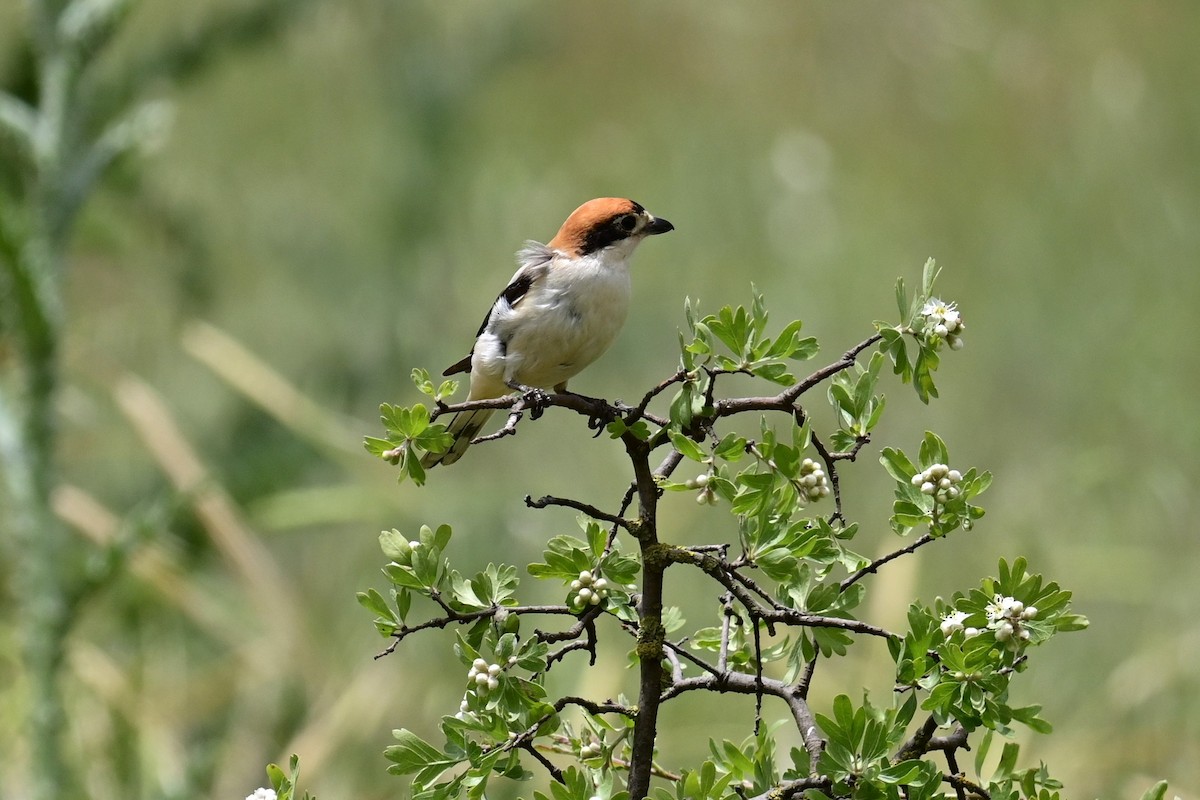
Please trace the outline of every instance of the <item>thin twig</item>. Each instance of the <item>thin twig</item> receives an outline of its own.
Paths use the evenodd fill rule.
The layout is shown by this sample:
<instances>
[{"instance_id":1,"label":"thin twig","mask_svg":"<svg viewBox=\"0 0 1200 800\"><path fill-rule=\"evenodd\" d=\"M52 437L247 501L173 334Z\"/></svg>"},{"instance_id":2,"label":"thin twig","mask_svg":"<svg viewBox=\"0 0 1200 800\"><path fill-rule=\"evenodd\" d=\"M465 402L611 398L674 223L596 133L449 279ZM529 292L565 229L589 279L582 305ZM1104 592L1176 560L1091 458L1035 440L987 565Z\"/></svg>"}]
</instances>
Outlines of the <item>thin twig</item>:
<instances>
[{"instance_id":1,"label":"thin twig","mask_svg":"<svg viewBox=\"0 0 1200 800\"><path fill-rule=\"evenodd\" d=\"M435 618L413 626L404 625L392 634L393 641L386 649L374 656L376 660L391 654L403 640L412 634L431 629L441 629L453 624L469 623L480 619L493 617L501 613L522 615L531 614L576 616L577 612L564 605L531 605L506 607L494 606L469 612L459 612L451 610L446 616ZM587 615L594 610L598 615L600 607L590 607L576 625L567 630L576 632L570 637L561 634L536 634L544 641L551 642L579 635L577 629L581 630Z\"/></svg>"},{"instance_id":2,"label":"thin twig","mask_svg":"<svg viewBox=\"0 0 1200 800\"><path fill-rule=\"evenodd\" d=\"M848 577L839 584L839 591L843 592L867 575L875 573L880 566L902 556L913 552L936 538L931 533L926 533L905 547L890 553L877 559Z\"/></svg>"},{"instance_id":3,"label":"thin twig","mask_svg":"<svg viewBox=\"0 0 1200 800\"><path fill-rule=\"evenodd\" d=\"M543 509L549 506L559 506L573 509L581 512L594 519L606 522L630 530L630 522L622 517L605 512L591 505L573 499L550 496L544 496L535 501L530 495L526 495L524 500L527 507L537 509Z\"/></svg>"},{"instance_id":4,"label":"thin twig","mask_svg":"<svg viewBox=\"0 0 1200 800\"><path fill-rule=\"evenodd\" d=\"M853 366L859 354L880 341L883 336L877 332L845 352L841 358L818 370L796 384L773 396L745 397L719 400L714 407L714 418L731 416L749 411L778 411L791 414L795 401L806 392L834 375L846 370Z\"/></svg>"},{"instance_id":5,"label":"thin twig","mask_svg":"<svg viewBox=\"0 0 1200 800\"><path fill-rule=\"evenodd\" d=\"M671 548L665 553L672 562L690 564L699 568L715 579L736 597L753 618L760 619L769 624L777 623L805 627L832 627L884 638L898 638L896 634L877 626L857 620L808 613L787 607L772 601L768 607L760 604L742 583L748 579L735 570L728 569L715 557L699 554L680 548Z\"/></svg>"},{"instance_id":6,"label":"thin twig","mask_svg":"<svg viewBox=\"0 0 1200 800\"><path fill-rule=\"evenodd\" d=\"M548 771L555 782L565 785L566 780L563 772L556 766L536 748L531 740L526 740L521 743L520 748L529 753Z\"/></svg>"}]
</instances>

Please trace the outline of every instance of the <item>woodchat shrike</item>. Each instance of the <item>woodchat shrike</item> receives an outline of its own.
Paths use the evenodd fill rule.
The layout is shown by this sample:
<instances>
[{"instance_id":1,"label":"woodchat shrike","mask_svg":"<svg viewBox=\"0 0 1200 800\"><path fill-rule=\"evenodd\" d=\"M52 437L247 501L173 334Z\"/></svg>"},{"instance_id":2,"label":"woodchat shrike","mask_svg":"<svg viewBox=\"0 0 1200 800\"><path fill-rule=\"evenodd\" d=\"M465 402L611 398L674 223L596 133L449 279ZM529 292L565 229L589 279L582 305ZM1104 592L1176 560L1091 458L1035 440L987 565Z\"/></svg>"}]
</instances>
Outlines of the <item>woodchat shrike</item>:
<instances>
[{"instance_id":1,"label":"woodchat shrike","mask_svg":"<svg viewBox=\"0 0 1200 800\"><path fill-rule=\"evenodd\" d=\"M535 389L565 391L568 381L604 353L620 331L627 314L631 290L629 258L644 238L674 230L672 223L648 213L640 204L624 198L599 198L588 201L575 210L547 244L530 241L517 253L519 268L496 299L480 327L471 353L445 370L443 376L470 372L469 402ZM458 413L448 428L455 440L447 452L426 454L421 464L425 467L456 462L480 432L493 410L483 409Z\"/></svg>"}]
</instances>

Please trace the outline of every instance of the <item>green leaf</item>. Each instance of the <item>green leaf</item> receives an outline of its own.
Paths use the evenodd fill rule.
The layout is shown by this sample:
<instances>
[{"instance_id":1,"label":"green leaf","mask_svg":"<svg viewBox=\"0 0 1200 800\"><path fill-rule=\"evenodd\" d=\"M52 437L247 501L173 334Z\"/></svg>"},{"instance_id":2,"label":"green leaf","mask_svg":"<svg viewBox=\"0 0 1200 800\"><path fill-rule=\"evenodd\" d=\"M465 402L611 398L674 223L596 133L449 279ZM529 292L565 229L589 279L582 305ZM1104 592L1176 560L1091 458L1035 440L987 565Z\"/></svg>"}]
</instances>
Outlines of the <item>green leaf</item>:
<instances>
[{"instance_id":1,"label":"green leaf","mask_svg":"<svg viewBox=\"0 0 1200 800\"><path fill-rule=\"evenodd\" d=\"M932 297L935 282L940 270L936 265L935 259L931 257L926 262L923 269L922 278L922 293L925 299Z\"/></svg>"},{"instance_id":2,"label":"green leaf","mask_svg":"<svg viewBox=\"0 0 1200 800\"><path fill-rule=\"evenodd\" d=\"M449 759L440 751L407 729L393 730L393 737L400 742L385 749L385 757L394 763L388 770L396 774L410 774L427 770L432 767L440 767L433 777L459 761L458 759Z\"/></svg>"},{"instance_id":3,"label":"green leaf","mask_svg":"<svg viewBox=\"0 0 1200 800\"><path fill-rule=\"evenodd\" d=\"M948 464L949 460L948 451L943 441L934 432L926 431L919 452L920 466L928 467L935 463Z\"/></svg>"},{"instance_id":4,"label":"green leaf","mask_svg":"<svg viewBox=\"0 0 1200 800\"><path fill-rule=\"evenodd\" d=\"M1168 782L1164 780L1155 784L1143 794L1141 800L1164 800L1168 787Z\"/></svg>"},{"instance_id":5,"label":"green leaf","mask_svg":"<svg viewBox=\"0 0 1200 800\"><path fill-rule=\"evenodd\" d=\"M368 436L364 436L364 446L367 451L373 455L382 457L383 453L391 451L395 449L397 443L384 439Z\"/></svg>"},{"instance_id":6,"label":"green leaf","mask_svg":"<svg viewBox=\"0 0 1200 800\"><path fill-rule=\"evenodd\" d=\"M908 322L907 316L909 312L909 308L910 304L907 291L902 277L897 279L895 290L897 306L899 310L900 319L903 324Z\"/></svg>"},{"instance_id":7,"label":"green leaf","mask_svg":"<svg viewBox=\"0 0 1200 800\"><path fill-rule=\"evenodd\" d=\"M991 745L994 734L993 730L987 729L976 748L974 760L974 766L976 774L982 775L982 769Z\"/></svg>"},{"instance_id":8,"label":"green leaf","mask_svg":"<svg viewBox=\"0 0 1200 800\"><path fill-rule=\"evenodd\" d=\"M736 461L741 459L746 453L747 439L731 432L721 439L721 441L715 446L713 453L715 457L728 461Z\"/></svg>"},{"instance_id":9,"label":"green leaf","mask_svg":"<svg viewBox=\"0 0 1200 800\"><path fill-rule=\"evenodd\" d=\"M395 622L396 618L394 613L381 594L376 590L372 588L365 592L356 593L356 598L363 607L379 616Z\"/></svg>"},{"instance_id":10,"label":"green leaf","mask_svg":"<svg viewBox=\"0 0 1200 800\"><path fill-rule=\"evenodd\" d=\"M266 765L266 773L269 780L276 792L283 792L291 789L289 779L280 767L273 763Z\"/></svg>"},{"instance_id":11,"label":"green leaf","mask_svg":"<svg viewBox=\"0 0 1200 800\"><path fill-rule=\"evenodd\" d=\"M703 462L706 458L705 454L698 444L693 440L676 431L673 430L669 432L670 439L676 450L689 459L698 462Z\"/></svg>"},{"instance_id":12,"label":"green leaf","mask_svg":"<svg viewBox=\"0 0 1200 800\"><path fill-rule=\"evenodd\" d=\"M1019 708L1014 708L1010 709L1013 718L1023 723L1038 733L1044 734L1048 734L1052 732L1052 725L1048 722L1038 716L1042 706L1037 704Z\"/></svg>"},{"instance_id":13,"label":"green leaf","mask_svg":"<svg viewBox=\"0 0 1200 800\"><path fill-rule=\"evenodd\" d=\"M1062 632L1076 631L1085 629L1090 625L1089 621L1085 616L1076 614L1062 614L1055 622L1055 630Z\"/></svg>"},{"instance_id":14,"label":"green leaf","mask_svg":"<svg viewBox=\"0 0 1200 800\"><path fill-rule=\"evenodd\" d=\"M940 359L936 352L929 346L921 345L913 369L912 379L919 398L922 402L928 404L931 398L938 398L938 393L932 377L938 366Z\"/></svg>"},{"instance_id":15,"label":"green leaf","mask_svg":"<svg viewBox=\"0 0 1200 800\"><path fill-rule=\"evenodd\" d=\"M411 373L411 379L418 390L427 395L433 397L435 392L430 376L427 370L420 368L414 368Z\"/></svg>"},{"instance_id":16,"label":"green leaf","mask_svg":"<svg viewBox=\"0 0 1200 800\"><path fill-rule=\"evenodd\" d=\"M886 470L894 479L903 484L910 485L912 477L917 474L918 469L902 451L892 448L884 448L881 452L880 461Z\"/></svg>"},{"instance_id":17,"label":"green leaf","mask_svg":"<svg viewBox=\"0 0 1200 800\"><path fill-rule=\"evenodd\" d=\"M819 341L814 337L805 337L798 340L788 357L794 360L807 360L813 358L819 351Z\"/></svg>"},{"instance_id":18,"label":"green leaf","mask_svg":"<svg viewBox=\"0 0 1200 800\"><path fill-rule=\"evenodd\" d=\"M995 779L1004 779L1013 775L1016 770L1016 763L1019 753L1019 744L1015 742L1006 742L1002 750L1001 756L994 775Z\"/></svg>"},{"instance_id":19,"label":"green leaf","mask_svg":"<svg viewBox=\"0 0 1200 800\"><path fill-rule=\"evenodd\" d=\"M407 539L396 529L380 532L379 540L382 551L387 558L403 563L407 562L411 555L411 548Z\"/></svg>"},{"instance_id":20,"label":"green leaf","mask_svg":"<svg viewBox=\"0 0 1200 800\"><path fill-rule=\"evenodd\" d=\"M696 393L694 382L689 381L683 384L672 400L669 410L669 417L673 426L683 429L689 428L692 422L694 401Z\"/></svg>"},{"instance_id":21,"label":"green leaf","mask_svg":"<svg viewBox=\"0 0 1200 800\"><path fill-rule=\"evenodd\" d=\"M450 526L446 524L441 524L433 534L431 543L433 547L439 550L445 550L452 535L452 530Z\"/></svg>"},{"instance_id":22,"label":"green leaf","mask_svg":"<svg viewBox=\"0 0 1200 800\"><path fill-rule=\"evenodd\" d=\"M912 783L921 775L923 762L918 759L911 759L896 764L880 771L878 778L884 783L892 785L907 785Z\"/></svg>"}]
</instances>

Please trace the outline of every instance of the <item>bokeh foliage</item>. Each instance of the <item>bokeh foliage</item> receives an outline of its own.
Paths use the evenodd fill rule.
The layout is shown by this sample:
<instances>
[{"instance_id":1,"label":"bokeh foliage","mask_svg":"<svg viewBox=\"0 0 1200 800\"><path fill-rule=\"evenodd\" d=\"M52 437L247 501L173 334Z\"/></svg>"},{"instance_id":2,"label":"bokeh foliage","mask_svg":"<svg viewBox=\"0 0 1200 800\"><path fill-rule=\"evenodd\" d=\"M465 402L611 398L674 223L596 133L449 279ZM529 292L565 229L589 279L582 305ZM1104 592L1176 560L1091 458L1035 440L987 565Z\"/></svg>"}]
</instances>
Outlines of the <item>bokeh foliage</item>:
<instances>
[{"instance_id":1,"label":"bokeh foliage","mask_svg":"<svg viewBox=\"0 0 1200 800\"><path fill-rule=\"evenodd\" d=\"M84 211L69 259L62 442L63 514L93 535L132 530L130 567L92 600L70 646L73 753L125 752L122 764L95 777L96 796L240 796L261 783L261 764L298 750L318 796L382 796L393 791L379 758L389 719L431 717L456 690L439 660L406 677L369 660L378 644L350 595L375 567L375 531L445 519L457 533L534 555L572 523L521 509L526 492L568 494L584 477L602 498L617 490L608 464L570 443L576 421L553 413L457 468L478 482L467 498L448 482L414 494L358 449L382 398L415 403L408 370L457 360L523 238L548 238L570 208L596 194L629 194L679 226L669 245L639 254L630 322L611 352L579 379L580 392L632 394L673 362L685 294L715 306L744 299L751 281L824 342L853 341L860 320L889 313L892 298L878 289L932 254L949 269L946 291L972 311L966 356L942 376L939 430L970 461L993 469L987 532L933 552L893 585L895 619L902 620L907 597L951 592L957 573L986 574L1000 556L1021 551L1071 589L1093 628L1045 654L1058 665L1030 676L1056 731L1043 747L1074 795L1129 795L1162 776L1184 797L1200 791L1200 691L1192 657L1200 638L1195 535L1200 357L1193 331L1200 294L1199 63L1192 54L1200 9L1183 2L1059 4L566 4L353 0L313 4L281 33L143 90L174 104L174 127L156 155L121 162ZM101 66L114 74L250 0L136 4ZM0 4L0 86L19 94L30 89L22 58L26 5ZM714 732L724 707L708 704L675 717L681 758L709 736L743 737L745 719ZM865 458L854 481L864 518L885 518L892 499L887 476ZM918 402L897 392L882 427L917 428ZM11 752L22 701L10 692L0 713L0 751ZM21 680L15 660L0 661L6 684Z\"/></svg>"}]
</instances>

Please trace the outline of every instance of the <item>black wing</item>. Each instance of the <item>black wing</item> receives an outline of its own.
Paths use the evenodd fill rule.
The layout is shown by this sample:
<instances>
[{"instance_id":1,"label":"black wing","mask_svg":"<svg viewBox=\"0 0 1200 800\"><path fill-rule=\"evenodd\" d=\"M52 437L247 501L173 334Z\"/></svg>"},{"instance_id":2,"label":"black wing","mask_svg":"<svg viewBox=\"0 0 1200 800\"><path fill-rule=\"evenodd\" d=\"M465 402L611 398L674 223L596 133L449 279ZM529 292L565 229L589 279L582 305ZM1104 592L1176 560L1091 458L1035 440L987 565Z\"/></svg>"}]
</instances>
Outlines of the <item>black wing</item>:
<instances>
[{"instance_id":1,"label":"black wing","mask_svg":"<svg viewBox=\"0 0 1200 800\"><path fill-rule=\"evenodd\" d=\"M476 339L487 327L496 304L502 299L506 301L510 307L515 306L528 292L533 283L534 277L533 271L528 269L520 269L506 288L501 293L490 307L477 332ZM449 367L443 373L443 377L471 371L473 352L473 347L471 352L465 357Z\"/></svg>"}]
</instances>

